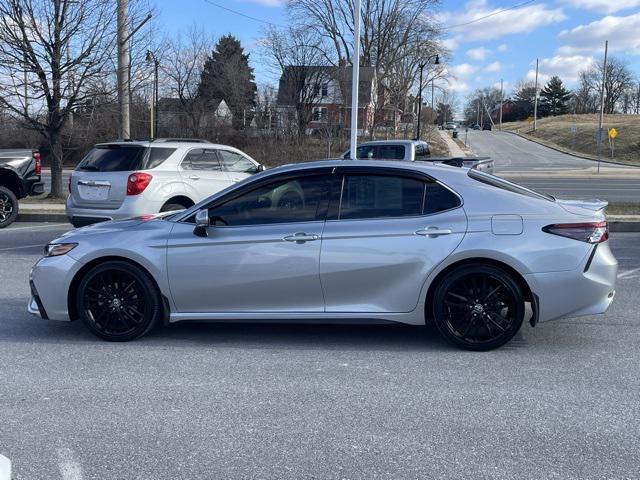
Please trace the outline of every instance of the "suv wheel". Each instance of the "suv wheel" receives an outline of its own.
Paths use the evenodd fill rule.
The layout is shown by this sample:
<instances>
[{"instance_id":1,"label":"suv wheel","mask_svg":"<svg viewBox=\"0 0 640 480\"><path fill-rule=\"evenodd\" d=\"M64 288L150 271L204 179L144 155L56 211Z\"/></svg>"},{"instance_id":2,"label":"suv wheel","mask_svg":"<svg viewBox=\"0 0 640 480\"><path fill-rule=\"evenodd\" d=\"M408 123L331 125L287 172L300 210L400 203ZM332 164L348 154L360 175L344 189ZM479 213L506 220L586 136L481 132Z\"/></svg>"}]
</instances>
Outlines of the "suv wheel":
<instances>
[{"instance_id":1,"label":"suv wheel","mask_svg":"<svg viewBox=\"0 0 640 480\"><path fill-rule=\"evenodd\" d=\"M76 303L80 318L90 331L100 338L109 341L125 341L132 340L145 334L155 326L161 316L162 310L162 302L154 282L144 270L130 263L121 261L109 261L98 265L87 272L81 280L77 290Z\"/></svg>"},{"instance_id":2,"label":"suv wheel","mask_svg":"<svg viewBox=\"0 0 640 480\"><path fill-rule=\"evenodd\" d=\"M456 345L468 350L484 351L499 347L511 340L521 327L525 313L524 297L518 283L503 270L494 266L477 264L463 266L447 273L437 286L433 298L433 315L437 328L444 337Z\"/></svg>"},{"instance_id":3,"label":"suv wheel","mask_svg":"<svg viewBox=\"0 0 640 480\"><path fill-rule=\"evenodd\" d=\"M181 210L188 208L188 207L178 203L165 203L160 210L160 212L176 211Z\"/></svg>"},{"instance_id":4,"label":"suv wheel","mask_svg":"<svg viewBox=\"0 0 640 480\"><path fill-rule=\"evenodd\" d=\"M17 217L18 213L18 200L14 193L8 188L0 186L0 228L6 227L13 223Z\"/></svg>"}]
</instances>

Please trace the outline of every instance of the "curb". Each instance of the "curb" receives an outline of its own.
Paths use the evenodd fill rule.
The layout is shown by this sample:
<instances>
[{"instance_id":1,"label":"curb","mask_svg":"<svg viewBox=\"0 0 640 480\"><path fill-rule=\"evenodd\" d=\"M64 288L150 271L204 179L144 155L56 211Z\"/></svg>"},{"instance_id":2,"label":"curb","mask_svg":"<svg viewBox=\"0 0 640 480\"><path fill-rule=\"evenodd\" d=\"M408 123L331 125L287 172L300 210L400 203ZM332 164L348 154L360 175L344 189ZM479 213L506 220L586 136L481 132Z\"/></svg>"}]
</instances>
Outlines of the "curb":
<instances>
[{"instance_id":1,"label":"curb","mask_svg":"<svg viewBox=\"0 0 640 480\"><path fill-rule=\"evenodd\" d=\"M502 130L502 132L507 133L518 136L533 143L543 146L555 151L580 159L588 160L596 163L600 162L601 163L609 164L619 166L635 168L640 168L640 165L635 165L617 162L615 162L608 160L600 160L589 157L583 156L561 148L561 147L550 146L550 145L538 141L518 132L507 130Z\"/></svg>"},{"instance_id":2,"label":"curb","mask_svg":"<svg viewBox=\"0 0 640 480\"><path fill-rule=\"evenodd\" d=\"M610 232L640 232L640 222L636 221L621 221L618 220L614 221L608 221L609 229Z\"/></svg>"},{"instance_id":3,"label":"curb","mask_svg":"<svg viewBox=\"0 0 640 480\"><path fill-rule=\"evenodd\" d=\"M63 213L57 213L51 212L43 213L19 212L17 217L16 222L42 222L65 223L69 223L68 217Z\"/></svg>"}]
</instances>

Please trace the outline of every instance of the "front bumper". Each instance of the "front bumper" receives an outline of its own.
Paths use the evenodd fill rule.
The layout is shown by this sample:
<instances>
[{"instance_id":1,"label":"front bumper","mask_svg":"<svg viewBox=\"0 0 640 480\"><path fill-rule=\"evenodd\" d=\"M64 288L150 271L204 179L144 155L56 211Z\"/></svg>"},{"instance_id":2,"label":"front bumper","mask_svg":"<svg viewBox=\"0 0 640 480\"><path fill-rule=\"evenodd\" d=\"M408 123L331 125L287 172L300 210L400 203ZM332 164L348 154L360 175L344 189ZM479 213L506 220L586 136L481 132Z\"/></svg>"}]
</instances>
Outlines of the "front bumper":
<instances>
[{"instance_id":1,"label":"front bumper","mask_svg":"<svg viewBox=\"0 0 640 480\"><path fill-rule=\"evenodd\" d=\"M588 255L576 270L558 272L534 273L525 275L526 280L535 294L539 297L539 321L546 321L564 317L573 317L605 313L613 300L615 293L615 284L617 277L618 263L610 250L608 241L595 246L592 255Z\"/></svg>"},{"instance_id":2,"label":"front bumper","mask_svg":"<svg viewBox=\"0 0 640 480\"><path fill-rule=\"evenodd\" d=\"M55 257L43 257L33 267L30 274L31 298L27 308L28 312L46 319L66 321L70 320L67 301L70 284L75 275L83 265L67 254Z\"/></svg>"}]
</instances>

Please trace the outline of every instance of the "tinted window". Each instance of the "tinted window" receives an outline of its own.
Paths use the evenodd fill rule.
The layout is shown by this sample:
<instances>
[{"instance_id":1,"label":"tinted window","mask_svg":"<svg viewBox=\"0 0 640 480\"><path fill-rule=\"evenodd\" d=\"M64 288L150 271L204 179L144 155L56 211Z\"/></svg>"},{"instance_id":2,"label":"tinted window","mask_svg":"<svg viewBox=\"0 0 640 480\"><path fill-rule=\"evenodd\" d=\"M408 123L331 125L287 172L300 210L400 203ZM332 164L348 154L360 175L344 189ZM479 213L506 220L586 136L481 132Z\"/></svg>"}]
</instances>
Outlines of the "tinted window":
<instances>
[{"instance_id":1,"label":"tinted window","mask_svg":"<svg viewBox=\"0 0 640 480\"><path fill-rule=\"evenodd\" d=\"M353 219L408 216L421 215L424 196L424 182L417 180L403 177L375 175L350 175L345 177L339 216L340 219Z\"/></svg>"},{"instance_id":2,"label":"tinted window","mask_svg":"<svg viewBox=\"0 0 640 480\"><path fill-rule=\"evenodd\" d=\"M522 186L482 172L473 169L468 171L468 176L473 179L488 185L515 193L528 196L530 197L555 201L553 196L538 192L535 191Z\"/></svg>"},{"instance_id":3,"label":"tinted window","mask_svg":"<svg viewBox=\"0 0 640 480\"><path fill-rule=\"evenodd\" d=\"M223 169L228 172L245 173L255 173L257 170L255 164L245 157L235 152L220 150L218 152L222 161Z\"/></svg>"},{"instance_id":4,"label":"tinted window","mask_svg":"<svg viewBox=\"0 0 640 480\"><path fill-rule=\"evenodd\" d=\"M415 146L415 160L422 160L429 159L429 154L430 154L429 150L427 146L423 144L420 144Z\"/></svg>"},{"instance_id":5,"label":"tinted window","mask_svg":"<svg viewBox=\"0 0 640 480\"><path fill-rule=\"evenodd\" d=\"M163 163L167 158L173 154L177 150L174 148L158 147L148 148L149 152L148 158L146 164L146 169L151 169L156 167Z\"/></svg>"},{"instance_id":6,"label":"tinted window","mask_svg":"<svg viewBox=\"0 0 640 480\"><path fill-rule=\"evenodd\" d=\"M357 148L357 159L380 159L401 160L405 158L405 146L401 145L362 145ZM344 154L343 158L347 159L350 158L350 150Z\"/></svg>"},{"instance_id":7,"label":"tinted window","mask_svg":"<svg viewBox=\"0 0 640 480\"><path fill-rule=\"evenodd\" d=\"M189 152L182 163L182 168L189 170L198 170L221 171L220 163L216 151L209 149L194 149Z\"/></svg>"},{"instance_id":8,"label":"tinted window","mask_svg":"<svg viewBox=\"0 0 640 480\"><path fill-rule=\"evenodd\" d=\"M213 224L232 226L300 222L306 222L324 219L330 186L331 176L308 176L275 182L258 188L209 210L209 214Z\"/></svg>"},{"instance_id":9,"label":"tinted window","mask_svg":"<svg viewBox=\"0 0 640 480\"><path fill-rule=\"evenodd\" d=\"M425 214L432 214L452 209L460 206L461 202L459 198L452 192L438 183L432 182L434 183L427 183L426 186L425 203L423 213Z\"/></svg>"},{"instance_id":10,"label":"tinted window","mask_svg":"<svg viewBox=\"0 0 640 480\"><path fill-rule=\"evenodd\" d=\"M104 172L129 171L141 169L142 163L146 148L138 145L117 145L101 145L97 146L88 153L80 163L77 168L81 170L99 171Z\"/></svg>"}]
</instances>

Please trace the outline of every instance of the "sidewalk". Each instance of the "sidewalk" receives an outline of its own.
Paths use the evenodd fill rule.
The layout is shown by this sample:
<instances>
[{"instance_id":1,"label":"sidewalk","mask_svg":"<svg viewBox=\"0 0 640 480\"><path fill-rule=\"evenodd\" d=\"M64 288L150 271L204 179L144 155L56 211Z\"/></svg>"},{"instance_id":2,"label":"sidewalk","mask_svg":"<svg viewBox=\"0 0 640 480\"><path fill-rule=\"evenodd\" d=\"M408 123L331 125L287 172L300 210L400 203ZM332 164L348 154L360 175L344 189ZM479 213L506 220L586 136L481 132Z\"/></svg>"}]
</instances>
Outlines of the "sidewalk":
<instances>
[{"instance_id":1,"label":"sidewalk","mask_svg":"<svg viewBox=\"0 0 640 480\"><path fill-rule=\"evenodd\" d=\"M452 138L449 134L447 130L437 130L438 133L445 142L449 151L449 157L465 157L470 156L465 153L462 149Z\"/></svg>"}]
</instances>

